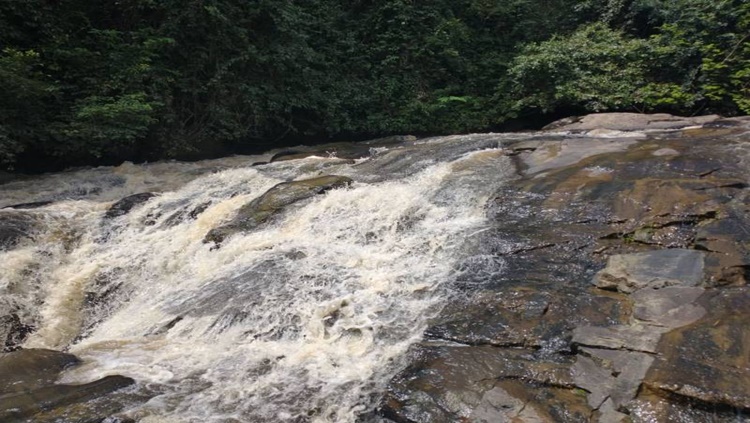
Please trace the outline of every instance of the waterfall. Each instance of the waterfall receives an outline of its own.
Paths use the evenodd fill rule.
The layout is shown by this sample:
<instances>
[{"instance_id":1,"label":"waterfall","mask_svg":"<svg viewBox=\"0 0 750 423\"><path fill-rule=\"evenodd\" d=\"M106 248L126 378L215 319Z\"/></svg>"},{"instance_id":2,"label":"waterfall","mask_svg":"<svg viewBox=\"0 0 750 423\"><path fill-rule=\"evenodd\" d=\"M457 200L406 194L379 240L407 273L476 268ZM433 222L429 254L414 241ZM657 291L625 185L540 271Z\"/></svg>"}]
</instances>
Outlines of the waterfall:
<instances>
[{"instance_id":1,"label":"waterfall","mask_svg":"<svg viewBox=\"0 0 750 423\"><path fill-rule=\"evenodd\" d=\"M420 339L430 317L450 298L449 282L455 279L461 261L471 254L469 239L488 225L484 208L487 200L515 171L500 142L510 136L489 134L433 138L374 150L369 158L349 161L331 157L316 157L251 166L265 157L239 157L194 163L163 163L91 169L0 185L5 204L54 199L53 203L26 211L40 224L33 241L0 253L5 272L0 277L0 291L36 330L23 346L70 350L85 362L64 374L62 383L84 382L115 373L133 377L152 399L131 406L126 412L144 422L275 422L279 421L350 422L361 420L374 409L387 381L403 366L404 352ZM256 229L227 238L219 247L202 241L208 231L233 217L238 209L280 182L306 179L326 174L347 176L354 181L351 186L332 190L294 204ZM104 219L105 212L116 199L145 190L158 194L124 215Z\"/></svg>"}]
</instances>

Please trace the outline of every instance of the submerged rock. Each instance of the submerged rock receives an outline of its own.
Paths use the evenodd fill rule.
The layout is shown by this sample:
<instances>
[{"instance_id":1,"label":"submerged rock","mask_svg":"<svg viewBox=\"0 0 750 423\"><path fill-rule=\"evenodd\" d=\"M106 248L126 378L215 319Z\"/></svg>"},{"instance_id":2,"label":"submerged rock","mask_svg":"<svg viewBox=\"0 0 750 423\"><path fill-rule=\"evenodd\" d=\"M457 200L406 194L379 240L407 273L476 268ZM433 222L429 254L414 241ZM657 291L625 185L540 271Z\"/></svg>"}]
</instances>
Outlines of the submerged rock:
<instances>
[{"instance_id":1,"label":"submerged rock","mask_svg":"<svg viewBox=\"0 0 750 423\"><path fill-rule=\"evenodd\" d=\"M28 325L24 324L16 313L9 313L4 315L0 315L0 352L9 352L18 349L26 337L33 331L33 327Z\"/></svg>"},{"instance_id":2,"label":"submerged rock","mask_svg":"<svg viewBox=\"0 0 750 423\"><path fill-rule=\"evenodd\" d=\"M252 230L260 225L276 214L281 212L285 207L297 202L325 192L332 189L348 186L352 183L352 179L342 176L328 175L311 179L281 183L273 187L259 197L240 208L235 218L223 225L213 229L205 236L204 242L211 242L220 243L228 237L236 233Z\"/></svg>"},{"instance_id":3,"label":"submerged rock","mask_svg":"<svg viewBox=\"0 0 750 423\"><path fill-rule=\"evenodd\" d=\"M11 249L21 242L25 239L30 239L36 231L38 222L35 215L20 211L0 211L0 251Z\"/></svg>"},{"instance_id":4,"label":"submerged rock","mask_svg":"<svg viewBox=\"0 0 750 423\"><path fill-rule=\"evenodd\" d=\"M15 204L4 207L2 208L9 209L32 209L44 207L53 203L50 199L45 201L41 201L25 203Z\"/></svg>"},{"instance_id":5,"label":"submerged rock","mask_svg":"<svg viewBox=\"0 0 750 423\"><path fill-rule=\"evenodd\" d=\"M112 219L127 214L136 207L146 202L157 195L157 194L149 192L144 192L127 196L116 202L108 209L104 216L105 219Z\"/></svg>"}]
</instances>

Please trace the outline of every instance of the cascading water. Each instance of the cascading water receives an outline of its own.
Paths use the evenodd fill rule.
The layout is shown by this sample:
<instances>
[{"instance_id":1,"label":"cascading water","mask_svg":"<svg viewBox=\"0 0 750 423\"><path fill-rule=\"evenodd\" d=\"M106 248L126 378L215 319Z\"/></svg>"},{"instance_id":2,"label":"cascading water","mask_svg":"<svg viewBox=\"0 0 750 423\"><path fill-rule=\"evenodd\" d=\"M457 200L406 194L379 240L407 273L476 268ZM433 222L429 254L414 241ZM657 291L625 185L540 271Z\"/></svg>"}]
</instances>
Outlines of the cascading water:
<instances>
[{"instance_id":1,"label":"cascading water","mask_svg":"<svg viewBox=\"0 0 750 423\"><path fill-rule=\"evenodd\" d=\"M27 322L37 327L24 346L66 349L85 360L85 364L65 373L62 382L86 382L112 373L133 377L152 399L131 406L127 413L144 422L238 421L243 422L282 421L344 422L360 420L374 408L386 382L399 368L405 350L420 338L427 322L450 295L446 284L456 277L459 261L467 257L466 240L486 225L483 207L489 195L513 175L513 167L498 145L507 136L477 135L439 138L376 150L372 157L354 162L317 157L251 167L254 158L241 157L190 164L163 164L94 169L69 173L59 178L17 182L1 186L7 204L47 199L62 200L31 211L44 223L34 242L0 253L4 269L0 289ZM233 217L237 209L280 182L310 178L323 174L343 175L355 180L351 187L333 190L295 204L259 228L227 238L219 248L201 241L209 230ZM147 189L160 193L126 215L104 220L103 215L114 199Z\"/></svg>"}]
</instances>

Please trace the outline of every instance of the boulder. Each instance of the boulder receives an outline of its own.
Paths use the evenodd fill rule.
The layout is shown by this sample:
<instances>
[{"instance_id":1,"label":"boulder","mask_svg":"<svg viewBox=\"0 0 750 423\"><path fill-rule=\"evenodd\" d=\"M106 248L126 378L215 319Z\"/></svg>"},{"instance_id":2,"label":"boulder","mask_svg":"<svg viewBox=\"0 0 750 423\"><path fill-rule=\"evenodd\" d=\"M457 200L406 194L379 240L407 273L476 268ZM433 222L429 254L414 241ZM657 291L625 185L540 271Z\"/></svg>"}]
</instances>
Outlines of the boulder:
<instances>
[{"instance_id":1,"label":"boulder","mask_svg":"<svg viewBox=\"0 0 750 423\"><path fill-rule=\"evenodd\" d=\"M211 242L220 243L227 237L239 232L249 231L259 226L273 216L281 212L286 207L294 203L325 192L332 189L348 186L352 183L352 179L342 176L328 175L310 179L280 183L249 203L241 207L234 218L225 224L211 230L204 238L204 242Z\"/></svg>"}]
</instances>

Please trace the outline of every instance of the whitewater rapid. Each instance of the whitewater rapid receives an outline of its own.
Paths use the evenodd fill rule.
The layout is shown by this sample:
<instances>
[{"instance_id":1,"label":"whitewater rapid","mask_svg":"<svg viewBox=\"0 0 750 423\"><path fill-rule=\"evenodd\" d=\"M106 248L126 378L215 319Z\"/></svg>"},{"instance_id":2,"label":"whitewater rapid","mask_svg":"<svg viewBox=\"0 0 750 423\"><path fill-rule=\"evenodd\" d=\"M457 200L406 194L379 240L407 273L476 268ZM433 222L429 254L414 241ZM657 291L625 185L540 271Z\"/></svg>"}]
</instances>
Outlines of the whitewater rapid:
<instances>
[{"instance_id":1,"label":"whitewater rapid","mask_svg":"<svg viewBox=\"0 0 750 423\"><path fill-rule=\"evenodd\" d=\"M32 210L45 224L33 242L0 253L5 272L0 277L0 291L22 311L22 320L37 328L23 346L69 350L85 362L64 374L61 383L85 382L115 373L134 378L147 401L129 403L124 413L142 422L350 422L370 419L387 381L401 368L408 347L419 340L428 321L452 295L448 287L461 271L458 264L471 256L470 238L488 226L483 205L504 182L514 177L513 165L501 146L504 136L488 134L436 138L373 150L371 157L352 162L332 157L316 157L252 166L268 157L239 157L188 164L170 163L89 169L2 185L3 205L50 199L54 203ZM201 241L209 230L232 218L239 208L280 182L311 178L325 174L347 176L355 181L350 187L332 190L288 207L284 213L252 231L231 236L218 248ZM109 220L102 217L115 200L145 190L158 194L127 214Z\"/></svg>"}]
</instances>

